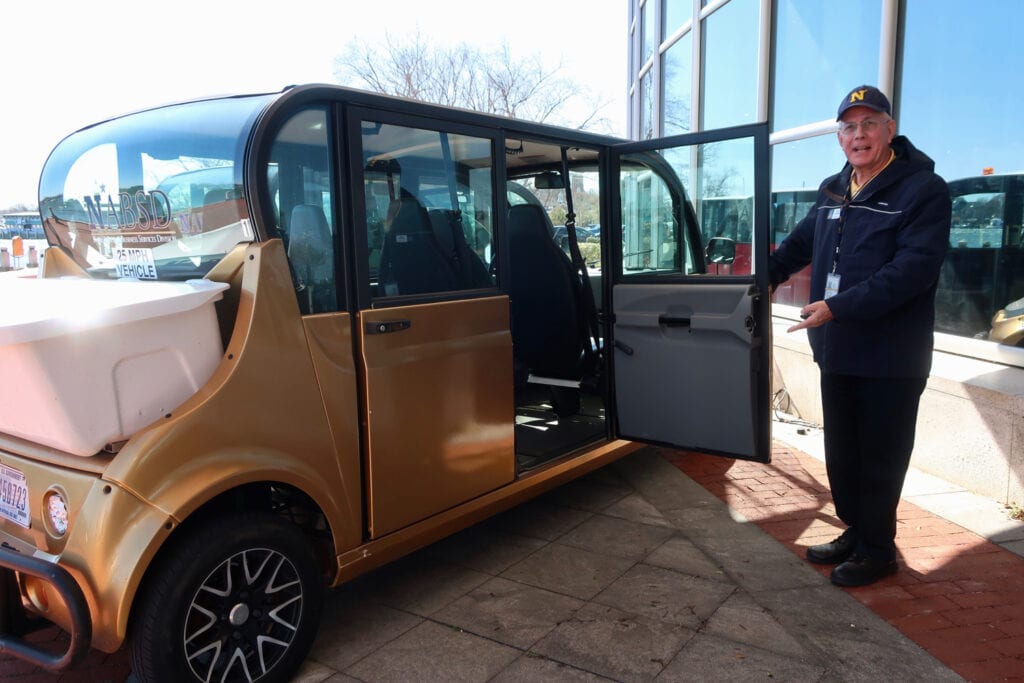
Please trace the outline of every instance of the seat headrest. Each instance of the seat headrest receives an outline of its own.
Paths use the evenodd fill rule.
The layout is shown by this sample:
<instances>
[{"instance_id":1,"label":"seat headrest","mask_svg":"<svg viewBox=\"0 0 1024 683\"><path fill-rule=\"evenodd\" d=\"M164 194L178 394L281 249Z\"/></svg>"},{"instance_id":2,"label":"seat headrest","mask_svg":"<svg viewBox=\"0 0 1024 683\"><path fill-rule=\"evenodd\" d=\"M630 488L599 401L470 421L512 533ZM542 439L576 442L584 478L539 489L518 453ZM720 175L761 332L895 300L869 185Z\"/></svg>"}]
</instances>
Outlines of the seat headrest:
<instances>
[{"instance_id":1,"label":"seat headrest","mask_svg":"<svg viewBox=\"0 0 1024 683\"><path fill-rule=\"evenodd\" d=\"M330 232L324 211L322 207L311 205L298 205L293 208L289 228L292 243L304 240L323 240Z\"/></svg>"},{"instance_id":2,"label":"seat headrest","mask_svg":"<svg viewBox=\"0 0 1024 683\"><path fill-rule=\"evenodd\" d=\"M414 197L404 195L391 201L388 209L386 223L388 232L395 234L412 234L424 232L432 232L430 221L426 210Z\"/></svg>"},{"instance_id":3,"label":"seat headrest","mask_svg":"<svg viewBox=\"0 0 1024 683\"><path fill-rule=\"evenodd\" d=\"M520 204L509 207L509 230L512 235L527 236L535 239L541 237L550 239L551 234L550 221L542 208L532 204Z\"/></svg>"}]
</instances>

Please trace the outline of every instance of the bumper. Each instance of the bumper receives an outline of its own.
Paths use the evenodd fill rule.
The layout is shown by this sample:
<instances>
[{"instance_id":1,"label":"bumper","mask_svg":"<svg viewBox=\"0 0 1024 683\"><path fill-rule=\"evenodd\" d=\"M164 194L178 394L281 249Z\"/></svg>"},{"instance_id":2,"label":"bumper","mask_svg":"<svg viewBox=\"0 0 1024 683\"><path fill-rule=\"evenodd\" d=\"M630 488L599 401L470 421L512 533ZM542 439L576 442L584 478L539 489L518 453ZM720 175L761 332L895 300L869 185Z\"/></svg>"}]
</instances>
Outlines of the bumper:
<instances>
[{"instance_id":1,"label":"bumper","mask_svg":"<svg viewBox=\"0 0 1024 683\"><path fill-rule=\"evenodd\" d=\"M0 547L0 654L7 654L54 672L66 669L77 663L89 651L92 631L87 602L79 586L65 569L49 561ZM18 592L5 585L3 574L5 569L15 571L47 583L61 597L68 611L72 625L68 647L64 653L54 653L21 639L16 614L23 609L18 602Z\"/></svg>"}]
</instances>

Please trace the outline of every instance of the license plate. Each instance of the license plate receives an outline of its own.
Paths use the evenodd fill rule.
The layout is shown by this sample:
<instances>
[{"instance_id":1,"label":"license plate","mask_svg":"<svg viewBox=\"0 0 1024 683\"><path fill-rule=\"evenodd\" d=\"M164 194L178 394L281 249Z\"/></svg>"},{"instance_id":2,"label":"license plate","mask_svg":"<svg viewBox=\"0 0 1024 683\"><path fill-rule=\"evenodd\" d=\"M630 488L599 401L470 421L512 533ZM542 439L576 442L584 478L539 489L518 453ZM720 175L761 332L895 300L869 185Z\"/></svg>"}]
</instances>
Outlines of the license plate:
<instances>
[{"instance_id":1,"label":"license plate","mask_svg":"<svg viewBox=\"0 0 1024 683\"><path fill-rule=\"evenodd\" d=\"M18 470L0 464L0 517L8 519L26 528L30 527L30 513L28 503L28 488L24 474Z\"/></svg>"}]
</instances>

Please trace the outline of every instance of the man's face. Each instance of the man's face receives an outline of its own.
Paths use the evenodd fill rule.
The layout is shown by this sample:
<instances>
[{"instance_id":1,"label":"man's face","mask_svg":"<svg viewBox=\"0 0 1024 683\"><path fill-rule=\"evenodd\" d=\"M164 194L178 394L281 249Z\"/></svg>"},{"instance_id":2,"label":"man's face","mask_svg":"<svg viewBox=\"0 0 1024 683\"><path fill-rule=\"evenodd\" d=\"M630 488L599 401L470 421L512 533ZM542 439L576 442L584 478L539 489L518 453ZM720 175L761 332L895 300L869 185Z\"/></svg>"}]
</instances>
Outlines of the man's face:
<instances>
[{"instance_id":1,"label":"man's face","mask_svg":"<svg viewBox=\"0 0 1024 683\"><path fill-rule=\"evenodd\" d=\"M840 120L838 136L840 144L848 160L857 171L874 171L889 160L890 150L889 145L895 133L895 122L885 114L860 106L847 109Z\"/></svg>"}]
</instances>

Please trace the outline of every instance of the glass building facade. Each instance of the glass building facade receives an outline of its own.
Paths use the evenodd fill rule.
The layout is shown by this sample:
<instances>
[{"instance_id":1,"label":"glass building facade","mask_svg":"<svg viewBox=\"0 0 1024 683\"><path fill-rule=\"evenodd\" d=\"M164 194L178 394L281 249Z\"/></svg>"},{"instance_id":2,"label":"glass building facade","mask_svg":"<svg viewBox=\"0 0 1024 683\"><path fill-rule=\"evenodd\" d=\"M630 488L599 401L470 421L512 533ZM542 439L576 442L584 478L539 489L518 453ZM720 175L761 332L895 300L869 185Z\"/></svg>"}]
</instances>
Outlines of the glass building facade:
<instances>
[{"instance_id":1,"label":"glass building facade","mask_svg":"<svg viewBox=\"0 0 1024 683\"><path fill-rule=\"evenodd\" d=\"M936 161L936 171L949 183L954 204L950 251L941 274L937 299L937 349L1024 365L1024 350L1008 349L1018 343L1009 326L993 326L993 317L1024 316L1024 139L1016 129L1024 99L1014 77L1024 72L1024 51L1014 46L1015 32L1024 21L1024 4L1013 0L987 0L969 4L954 0L859 0L850 4L813 0L630 0L629 134L634 140L767 121L771 140L772 242L777 244L805 214L822 179L842 169L845 159L836 138L835 112L840 99L857 84L875 84L890 96L899 132ZM807 303L807 288L797 278L775 294L776 312Z\"/></svg>"}]
</instances>

